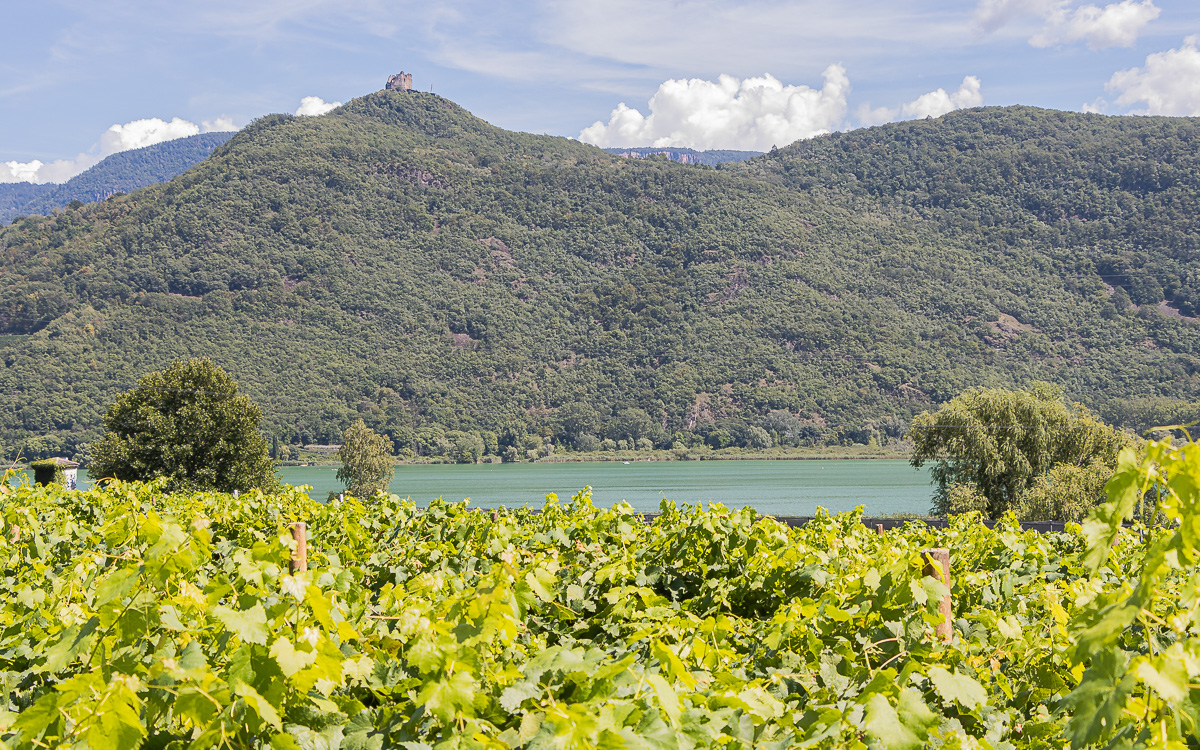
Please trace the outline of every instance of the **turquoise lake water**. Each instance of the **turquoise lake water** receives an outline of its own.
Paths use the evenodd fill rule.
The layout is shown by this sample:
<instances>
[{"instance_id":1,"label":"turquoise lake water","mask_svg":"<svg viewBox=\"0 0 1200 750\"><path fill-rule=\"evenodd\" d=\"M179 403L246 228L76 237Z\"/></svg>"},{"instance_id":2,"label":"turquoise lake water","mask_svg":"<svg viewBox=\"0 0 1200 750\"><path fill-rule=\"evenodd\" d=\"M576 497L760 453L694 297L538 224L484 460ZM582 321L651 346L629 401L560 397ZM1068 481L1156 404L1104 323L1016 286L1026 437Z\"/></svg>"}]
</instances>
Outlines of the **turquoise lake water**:
<instances>
[{"instance_id":1,"label":"turquoise lake water","mask_svg":"<svg viewBox=\"0 0 1200 750\"><path fill-rule=\"evenodd\" d=\"M812 460L663 462L529 463L464 465L397 465L390 490L424 505L438 497L454 502L469 498L474 507L540 507L550 491L564 501L587 485L592 487L594 503L606 507L624 499L639 511L655 511L664 497L679 503L718 502L730 507L749 506L770 515L811 515L819 505L835 513L863 505L868 514L924 513L929 510L932 493L928 469L916 470L902 460ZM283 467L280 472L285 483L312 486L311 495L318 500L343 487L335 478L336 467Z\"/></svg>"}]
</instances>

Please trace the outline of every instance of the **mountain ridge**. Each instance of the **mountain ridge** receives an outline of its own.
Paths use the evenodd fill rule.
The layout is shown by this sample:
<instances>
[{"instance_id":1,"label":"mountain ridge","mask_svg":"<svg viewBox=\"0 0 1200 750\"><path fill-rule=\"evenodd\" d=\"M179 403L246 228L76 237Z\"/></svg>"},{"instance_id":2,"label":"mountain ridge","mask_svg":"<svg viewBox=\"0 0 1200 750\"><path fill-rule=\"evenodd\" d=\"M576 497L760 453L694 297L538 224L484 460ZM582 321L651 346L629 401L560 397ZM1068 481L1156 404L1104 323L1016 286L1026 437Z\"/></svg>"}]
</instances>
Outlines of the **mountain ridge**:
<instances>
[{"instance_id":1,"label":"mountain ridge","mask_svg":"<svg viewBox=\"0 0 1200 750\"><path fill-rule=\"evenodd\" d=\"M1036 378L1059 382L1071 397L1098 408L1118 398L1140 398L1165 409L1195 401L1199 329L1147 306L1118 308L1093 263L1010 205L1021 222L984 229L928 206L919 185L893 191L865 170L866 186L848 184L857 151L886 150L874 137L914 142L932 174L983 168L941 143L972 117L1010 118L1014 127L1041 129L1040 116L1020 108L864 134L802 143L741 163L703 170L661 159L624 159L569 139L504 132L432 93L378 92L354 100L322 118L272 115L252 123L198 165L166 183L48 217L28 217L1 231L0 392L12 394L12 420L0 429L6 452L85 454L107 402L141 373L183 356L208 356L228 368L264 409L266 431L286 443L330 443L356 417L390 436L398 450L447 454L458 434L491 432L500 446L531 450L547 440L583 447L609 440L752 444L751 426L790 444L884 441L902 435L908 417L973 385L1019 385ZM1151 249L1147 257L1159 265L1184 262Z\"/></svg>"},{"instance_id":2,"label":"mountain ridge","mask_svg":"<svg viewBox=\"0 0 1200 750\"><path fill-rule=\"evenodd\" d=\"M8 224L16 217L29 214L47 214L76 200L87 203L103 200L116 193L125 193L173 178L209 155L216 148L233 136L234 132L215 132L189 136L113 154L62 184L0 183L0 225Z\"/></svg>"}]
</instances>

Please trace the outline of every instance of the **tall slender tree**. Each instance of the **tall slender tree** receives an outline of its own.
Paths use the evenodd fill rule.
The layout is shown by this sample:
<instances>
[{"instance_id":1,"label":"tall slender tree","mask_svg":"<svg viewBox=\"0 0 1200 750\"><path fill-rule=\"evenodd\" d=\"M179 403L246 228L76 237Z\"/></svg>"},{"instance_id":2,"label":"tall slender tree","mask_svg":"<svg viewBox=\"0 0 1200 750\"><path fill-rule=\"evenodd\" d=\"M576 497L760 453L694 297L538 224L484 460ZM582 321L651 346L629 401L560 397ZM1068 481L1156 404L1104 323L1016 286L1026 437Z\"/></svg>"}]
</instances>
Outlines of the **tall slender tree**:
<instances>
[{"instance_id":1,"label":"tall slender tree","mask_svg":"<svg viewBox=\"0 0 1200 750\"><path fill-rule=\"evenodd\" d=\"M367 426L360 418L344 432L342 444L338 454L343 464L335 476L346 485L346 492L357 497L368 497L379 491L386 491L394 474L394 461L391 451L393 442Z\"/></svg>"}]
</instances>

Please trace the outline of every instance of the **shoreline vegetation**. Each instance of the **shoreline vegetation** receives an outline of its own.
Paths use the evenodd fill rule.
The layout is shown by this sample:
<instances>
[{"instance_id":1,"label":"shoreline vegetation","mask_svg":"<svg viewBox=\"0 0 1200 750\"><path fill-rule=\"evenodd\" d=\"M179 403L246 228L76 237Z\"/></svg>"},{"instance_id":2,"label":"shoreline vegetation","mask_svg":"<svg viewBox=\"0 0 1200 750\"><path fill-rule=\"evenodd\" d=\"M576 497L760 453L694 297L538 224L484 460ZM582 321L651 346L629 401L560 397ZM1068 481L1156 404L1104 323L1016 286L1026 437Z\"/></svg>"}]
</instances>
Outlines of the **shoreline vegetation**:
<instances>
[{"instance_id":1,"label":"shoreline vegetation","mask_svg":"<svg viewBox=\"0 0 1200 750\"><path fill-rule=\"evenodd\" d=\"M881 446L855 445L851 446L821 446L817 447L754 449L738 448L712 449L706 447L682 449L663 449L647 451L610 451L557 453L520 463L627 462L774 460L909 460L912 450L907 446ZM335 447L334 452L306 451L298 458L279 462L279 466L340 466ZM396 458L394 466L414 465L451 464L456 463L445 456ZM485 456L477 463L501 463L500 456Z\"/></svg>"}]
</instances>

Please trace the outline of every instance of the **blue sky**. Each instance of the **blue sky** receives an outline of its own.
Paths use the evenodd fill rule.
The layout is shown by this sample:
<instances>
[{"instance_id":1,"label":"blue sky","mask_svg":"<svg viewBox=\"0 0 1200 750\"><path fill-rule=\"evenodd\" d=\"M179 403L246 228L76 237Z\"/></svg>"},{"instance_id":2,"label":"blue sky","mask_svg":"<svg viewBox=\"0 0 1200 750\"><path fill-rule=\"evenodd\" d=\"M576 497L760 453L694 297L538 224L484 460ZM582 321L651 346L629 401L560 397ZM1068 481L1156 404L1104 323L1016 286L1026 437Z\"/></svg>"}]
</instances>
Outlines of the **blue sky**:
<instances>
[{"instance_id":1,"label":"blue sky","mask_svg":"<svg viewBox=\"0 0 1200 750\"><path fill-rule=\"evenodd\" d=\"M492 123L515 130L579 137L604 145L690 145L695 147L764 148L821 132L943 112L960 106L1027 104L1060 109L1200 116L1200 36L1200 4L1181 0L1019 0L810 2L806 1L615 0L520 2L355 0L198 0L188 3L135 0L1 0L6 31L0 53L0 181L63 179L108 153L192 132L239 127L268 112L296 112L306 96L310 112L381 88L389 72L412 71L416 87L445 95Z\"/></svg>"}]
</instances>

